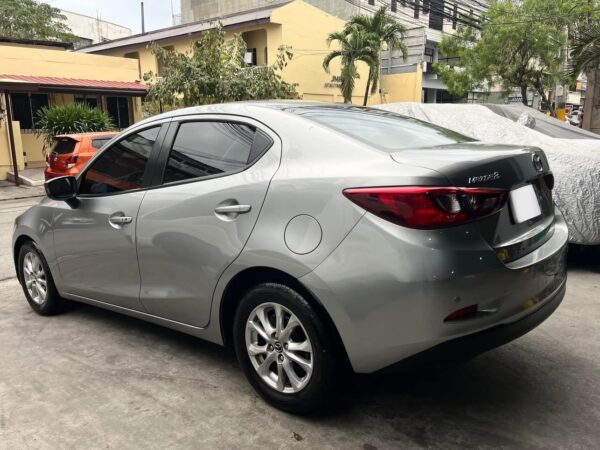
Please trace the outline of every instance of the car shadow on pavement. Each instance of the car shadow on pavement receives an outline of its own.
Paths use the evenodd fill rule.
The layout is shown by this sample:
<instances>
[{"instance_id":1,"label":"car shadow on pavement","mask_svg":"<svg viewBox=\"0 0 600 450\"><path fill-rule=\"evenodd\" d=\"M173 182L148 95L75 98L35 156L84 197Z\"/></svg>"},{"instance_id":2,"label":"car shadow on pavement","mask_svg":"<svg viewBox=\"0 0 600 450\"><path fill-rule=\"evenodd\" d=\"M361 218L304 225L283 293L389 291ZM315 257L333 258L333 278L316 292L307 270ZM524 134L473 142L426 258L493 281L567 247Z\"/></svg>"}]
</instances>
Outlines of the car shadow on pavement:
<instances>
[{"instance_id":1,"label":"car shadow on pavement","mask_svg":"<svg viewBox=\"0 0 600 450\"><path fill-rule=\"evenodd\" d=\"M535 415L545 405L565 404L570 402L568 381L562 374L550 371L548 366L554 362L532 357L532 350L537 347L530 337L527 345L518 341L479 356L468 362L441 366L428 366L394 374L350 375L333 405L321 412L301 419L310 422L320 422L337 428L360 418L378 418L389 422L395 433L401 433L419 446L428 446L443 439L442 433L451 433L454 426L464 426L465 422L477 428L470 433L483 433L482 439L490 445L517 445L501 433L497 435L492 431L495 422L508 418L508 426L526 426L530 414ZM77 316L84 326L89 326L88 321L116 336L126 337L135 352L143 356L145 352L158 351L157 358L166 357L175 365L186 363L193 370L216 372L231 380L235 386L245 386L245 380L232 351L194 337L150 323L87 305L74 307L69 315ZM568 367L576 367L581 362L564 352L557 357ZM538 407L530 411L532 404Z\"/></svg>"}]
</instances>

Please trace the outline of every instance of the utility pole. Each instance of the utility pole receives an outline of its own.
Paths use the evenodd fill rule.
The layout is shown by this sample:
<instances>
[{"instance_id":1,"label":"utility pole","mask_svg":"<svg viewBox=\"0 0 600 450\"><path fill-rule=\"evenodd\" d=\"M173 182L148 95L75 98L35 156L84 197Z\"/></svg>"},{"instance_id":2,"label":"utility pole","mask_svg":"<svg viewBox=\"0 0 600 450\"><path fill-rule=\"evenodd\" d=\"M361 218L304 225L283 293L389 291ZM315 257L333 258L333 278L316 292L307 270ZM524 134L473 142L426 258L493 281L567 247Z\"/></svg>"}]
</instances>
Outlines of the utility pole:
<instances>
[{"instance_id":1,"label":"utility pole","mask_svg":"<svg viewBox=\"0 0 600 450\"><path fill-rule=\"evenodd\" d=\"M144 2L142 1L140 5L141 7L141 31L143 35L145 32L145 23L144 6Z\"/></svg>"}]
</instances>

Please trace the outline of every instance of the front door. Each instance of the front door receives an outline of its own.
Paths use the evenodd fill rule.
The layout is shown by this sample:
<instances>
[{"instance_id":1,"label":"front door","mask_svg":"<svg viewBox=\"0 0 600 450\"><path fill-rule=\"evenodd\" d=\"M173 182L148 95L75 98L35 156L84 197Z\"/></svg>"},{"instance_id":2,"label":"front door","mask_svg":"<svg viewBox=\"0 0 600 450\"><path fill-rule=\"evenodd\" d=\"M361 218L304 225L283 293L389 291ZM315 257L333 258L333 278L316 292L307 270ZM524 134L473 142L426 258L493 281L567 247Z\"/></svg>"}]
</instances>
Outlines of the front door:
<instances>
[{"instance_id":1,"label":"front door","mask_svg":"<svg viewBox=\"0 0 600 450\"><path fill-rule=\"evenodd\" d=\"M138 217L137 231L141 281L140 300L149 313L175 321L199 327L205 326L209 321L212 295L220 275L242 250L258 217L269 183L279 164L281 146L265 132L260 131L251 123L221 120L203 120L173 123L169 132L172 145L167 157L161 156L166 162L161 186L148 191L142 203Z\"/></svg>"},{"instance_id":2,"label":"front door","mask_svg":"<svg viewBox=\"0 0 600 450\"><path fill-rule=\"evenodd\" d=\"M160 126L156 126L128 135L101 153L85 171L80 179L77 203L62 203L62 208L55 213L53 226L54 242L62 283L62 288L65 293L100 301L135 310L143 309L139 301L140 276L137 259L135 231L138 211L146 192L143 188L147 185L149 156L157 142Z\"/></svg>"}]
</instances>

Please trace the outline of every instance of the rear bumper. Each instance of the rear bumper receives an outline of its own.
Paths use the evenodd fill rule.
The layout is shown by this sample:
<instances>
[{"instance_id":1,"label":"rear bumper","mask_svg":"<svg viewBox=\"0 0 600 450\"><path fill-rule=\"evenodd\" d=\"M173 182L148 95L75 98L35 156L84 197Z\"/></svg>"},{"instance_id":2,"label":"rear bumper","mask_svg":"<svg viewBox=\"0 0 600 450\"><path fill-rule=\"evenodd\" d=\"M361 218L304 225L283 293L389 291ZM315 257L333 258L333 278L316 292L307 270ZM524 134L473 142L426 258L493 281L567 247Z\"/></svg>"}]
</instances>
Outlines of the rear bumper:
<instances>
[{"instance_id":1,"label":"rear bumper","mask_svg":"<svg viewBox=\"0 0 600 450\"><path fill-rule=\"evenodd\" d=\"M541 323L536 312L554 310L545 306L562 300L566 278L567 226L557 210L552 236L540 247L519 259L504 265L474 227L466 226L434 231L413 230L396 226L371 215L365 215L348 236L322 264L300 280L321 302L336 326L354 370L360 373L369 373L377 371L430 349L455 341L459 352L462 340L504 326L520 331L512 335L496 332L505 337L495 342L473 344L483 351L515 338ZM483 313L455 321L444 321L453 311L474 305ZM473 349L465 349L465 355Z\"/></svg>"},{"instance_id":2,"label":"rear bumper","mask_svg":"<svg viewBox=\"0 0 600 450\"><path fill-rule=\"evenodd\" d=\"M540 308L515 322L496 326L473 334L450 340L384 368L379 372L392 372L427 366L428 364L432 364L465 360L510 342L524 335L535 328L547 319L561 304L566 292L566 278L560 286L543 304Z\"/></svg>"}]
</instances>

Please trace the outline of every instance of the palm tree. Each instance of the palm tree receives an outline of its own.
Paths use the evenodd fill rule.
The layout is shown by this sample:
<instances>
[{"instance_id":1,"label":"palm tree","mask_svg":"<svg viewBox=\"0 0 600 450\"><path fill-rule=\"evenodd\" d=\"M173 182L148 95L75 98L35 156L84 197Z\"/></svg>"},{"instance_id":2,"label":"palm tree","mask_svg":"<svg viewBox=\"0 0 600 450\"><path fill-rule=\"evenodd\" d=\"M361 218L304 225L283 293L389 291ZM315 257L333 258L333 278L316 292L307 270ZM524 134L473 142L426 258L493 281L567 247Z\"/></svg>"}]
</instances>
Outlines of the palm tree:
<instances>
[{"instance_id":1,"label":"palm tree","mask_svg":"<svg viewBox=\"0 0 600 450\"><path fill-rule=\"evenodd\" d=\"M597 69L600 65L600 25L596 23L588 25L584 28L579 30L578 34L574 37L571 49L571 75L577 76L582 72L586 72Z\"/></svg>"},{"instance_id":2,"label":"palm tree","mask_svg":"<svg viewBox=\"0 0 600 450\"><path fill-rule=\"evenodd\" d=\"M369 67L369 75L365 92L363 105L367 104L370 85L372 94L376 92L380 74L381 66L380 53L383 46L385 44L390 53L390 58L393 50L400 50L405 62L409 51L403 41L406 31L405 27L386 14L387 7L383 6L373 15L357 15L350 18L345 27L343 33L346 34L351 34L358 31L364 33L367 38L371 42L370 46L376 50L373 56L373 63Z\"/></svg>"},{"instance_id":3,"label":"palm tree","mask_svg":"<svg viewBox=\"0 0 600 450\"><path fill-rule=\"evenodd\" d=\"M329 74L329 67L332 60L339 57L342 65L340 77L341 81L341 90L345 103L351 103L356 78L359 76L356 63L360 61L364 62L371 68L375 63L376 53L375 49L371 47L373 40L360 30L355 30L349 34L342 32L334 32L329 35L327 41L329 45L334 41L338 41L339 49L331 51L324 59L323 64L324 70Z\"/></svg>"}]
</instances>

